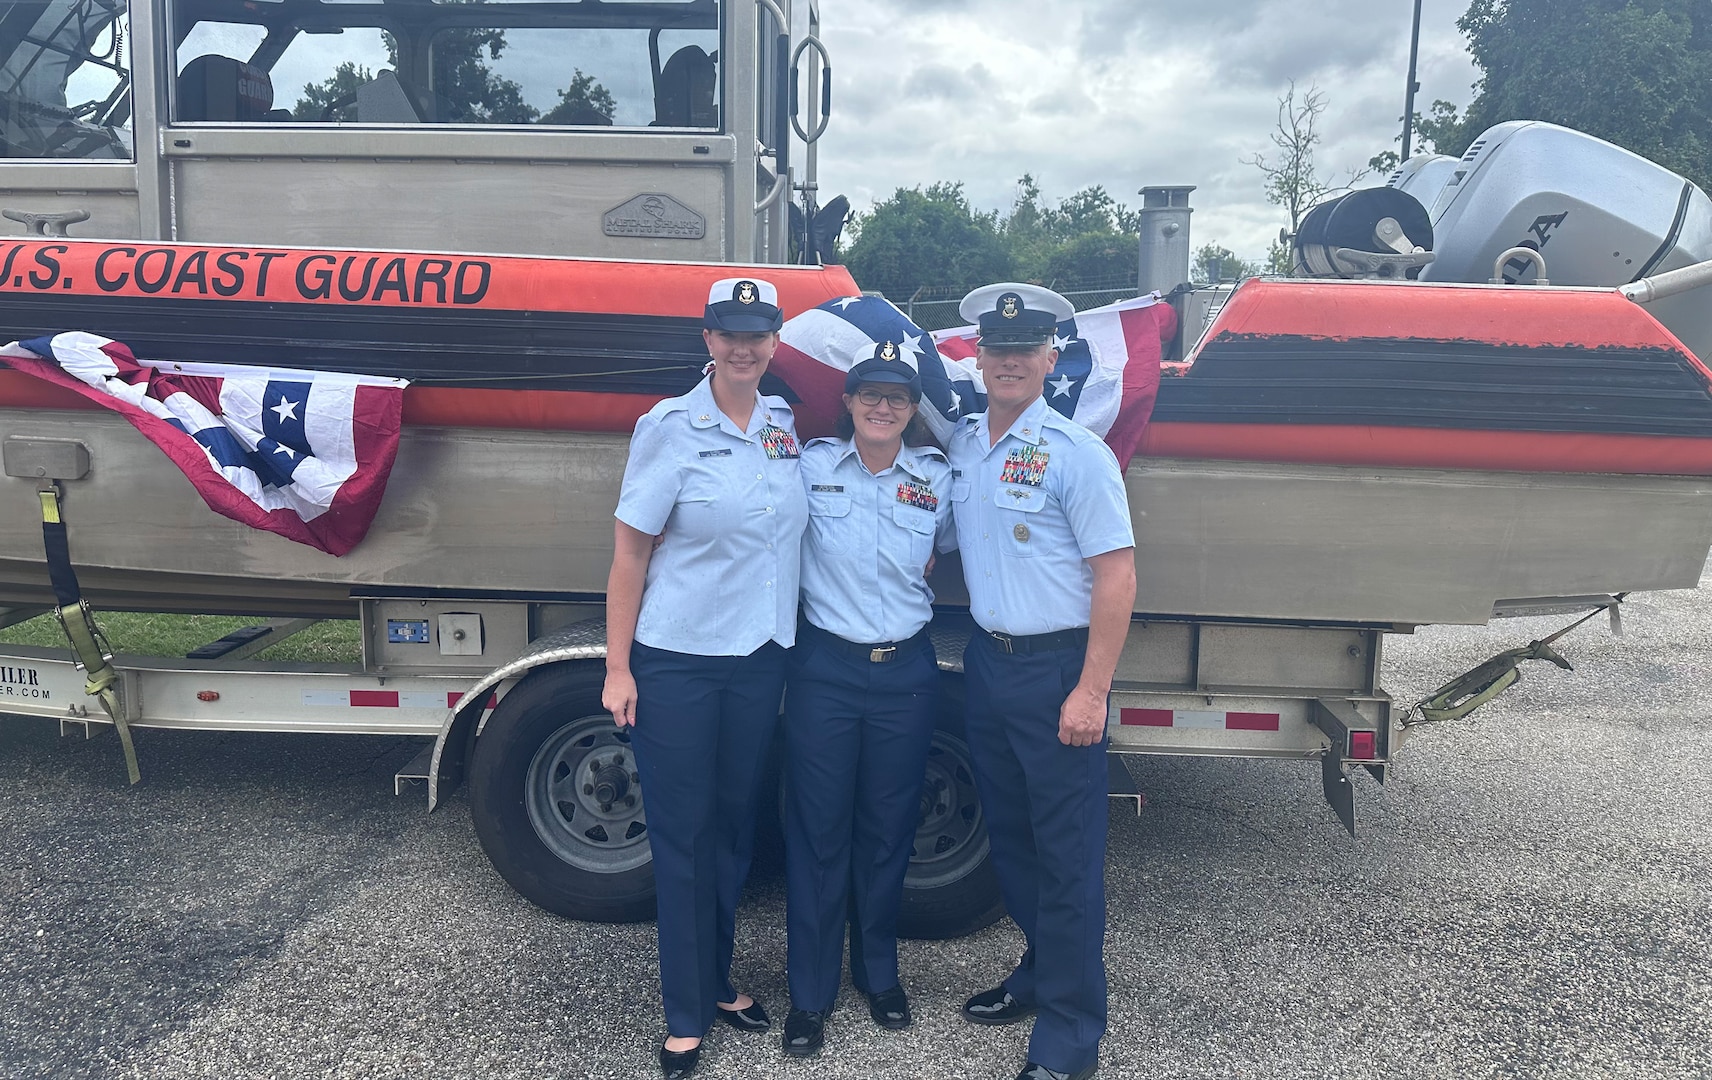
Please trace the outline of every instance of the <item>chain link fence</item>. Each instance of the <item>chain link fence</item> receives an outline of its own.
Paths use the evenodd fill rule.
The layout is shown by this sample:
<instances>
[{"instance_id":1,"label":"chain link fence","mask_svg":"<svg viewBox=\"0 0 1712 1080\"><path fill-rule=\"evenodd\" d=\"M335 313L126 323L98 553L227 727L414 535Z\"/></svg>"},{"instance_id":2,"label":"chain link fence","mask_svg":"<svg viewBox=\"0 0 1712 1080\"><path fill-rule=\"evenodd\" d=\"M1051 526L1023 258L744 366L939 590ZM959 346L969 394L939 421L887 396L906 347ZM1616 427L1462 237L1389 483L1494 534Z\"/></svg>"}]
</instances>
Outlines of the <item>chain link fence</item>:
<instances>
[{"instance_id":1,"label":"chain link fence","mask_svg":"<svg viewBox=\"0 0 1712 1080\"><path fill-rule=\"evenodd\" d=\"M919 327L929 332L967 324L958 311L959 304L967 289L954 286L923 286L904 302L888 296ZM1057 289L1078 312L1138 296L1136 282L1131 279L1126 282L1096 282L1097 287L1068 290Z\"/></svg>"}]
</instances>

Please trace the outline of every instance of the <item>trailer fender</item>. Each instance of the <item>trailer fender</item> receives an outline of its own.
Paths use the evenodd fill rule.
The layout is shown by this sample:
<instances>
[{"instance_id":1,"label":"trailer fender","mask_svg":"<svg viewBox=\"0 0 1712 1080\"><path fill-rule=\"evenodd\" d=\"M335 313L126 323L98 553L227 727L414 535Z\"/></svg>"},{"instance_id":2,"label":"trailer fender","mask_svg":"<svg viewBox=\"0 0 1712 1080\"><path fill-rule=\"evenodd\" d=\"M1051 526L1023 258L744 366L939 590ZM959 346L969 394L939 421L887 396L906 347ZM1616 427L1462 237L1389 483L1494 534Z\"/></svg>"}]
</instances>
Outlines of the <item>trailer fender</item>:
<instances>
[{"instance_id":1,"label":"trailer fender","mask_svg":"<svg viewBox=\"0 0 1712 1080\"><path fill-rule=\"evenodd\" d=\"M579 622L545 634L532 641L518 656L485 676L467 691L451 708L434 743L428 778L428 807L431 813L436 807L442 793L449 794L462 782L468 749L479 734L481 721L502 686L516 681L536 668L558 663L603 660L606 654L606 638L604 617Z\"/></svg>"}]
</instances>

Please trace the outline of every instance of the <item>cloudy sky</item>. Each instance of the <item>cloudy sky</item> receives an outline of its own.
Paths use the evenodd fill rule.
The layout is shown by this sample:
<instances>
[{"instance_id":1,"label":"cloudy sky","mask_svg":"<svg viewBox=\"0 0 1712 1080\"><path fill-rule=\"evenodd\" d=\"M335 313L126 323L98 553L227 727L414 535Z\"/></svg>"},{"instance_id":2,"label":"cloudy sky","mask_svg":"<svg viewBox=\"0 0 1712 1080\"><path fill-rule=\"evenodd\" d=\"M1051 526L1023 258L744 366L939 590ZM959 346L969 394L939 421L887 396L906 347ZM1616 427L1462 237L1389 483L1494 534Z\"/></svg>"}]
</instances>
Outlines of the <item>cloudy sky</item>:
<instances>
[{"instance_id":1,"label":"cloudy sky","mask_svg":"<svg viewBox=\"0 0 1712 1080\"><path fill-rule=\"evenodd\" d=\"M1279 97L1293 78L1299 88L1317 84L1329 99L1318 156L1321 172L1343 174L1394 143L1401 129L1412 0L1195 0L1169 4L1145 0L822 0L822 38L834 57L834 110L820 156L822 199L844 192L862 210L903 186L962 180L973 203L984 209L1008 209L1020 174L1033 173L1050 201L1097 183L1133 207L1144 184L1192 184L1194 243L1218 242L1249 258L1260 257L1286 219L1263 198L1259 170L1238 160L1268 149ZM1465 106L1477 75L1455 22L1468 0L1424 0L1418 109L1441 97Z\"/></svg>"}]
</instances>

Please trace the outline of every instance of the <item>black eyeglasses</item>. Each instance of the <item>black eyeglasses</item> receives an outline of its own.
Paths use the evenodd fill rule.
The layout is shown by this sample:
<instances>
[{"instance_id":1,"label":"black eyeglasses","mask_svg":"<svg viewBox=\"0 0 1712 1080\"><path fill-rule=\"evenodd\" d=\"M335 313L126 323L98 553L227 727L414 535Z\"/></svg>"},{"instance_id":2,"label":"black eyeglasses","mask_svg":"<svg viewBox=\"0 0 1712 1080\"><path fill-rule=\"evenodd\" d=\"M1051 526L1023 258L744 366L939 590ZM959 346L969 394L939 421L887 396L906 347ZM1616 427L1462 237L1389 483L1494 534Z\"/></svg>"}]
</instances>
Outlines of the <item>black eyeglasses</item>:
<instances>
[{"instance_id":1,"label":"black eyeglasses","mask_svg":"<svg viewBox=\"0 0 1712 1080\"><path fill-rule=\"evenodd\" d=\"M868 388L863 388L858 390L856 397L864 405L871 407L877 406L883 401L894 409L902 410L910 406L912 402L911 396L904 392L883 393L877 390Z\"/></svg>"}]
</instances>

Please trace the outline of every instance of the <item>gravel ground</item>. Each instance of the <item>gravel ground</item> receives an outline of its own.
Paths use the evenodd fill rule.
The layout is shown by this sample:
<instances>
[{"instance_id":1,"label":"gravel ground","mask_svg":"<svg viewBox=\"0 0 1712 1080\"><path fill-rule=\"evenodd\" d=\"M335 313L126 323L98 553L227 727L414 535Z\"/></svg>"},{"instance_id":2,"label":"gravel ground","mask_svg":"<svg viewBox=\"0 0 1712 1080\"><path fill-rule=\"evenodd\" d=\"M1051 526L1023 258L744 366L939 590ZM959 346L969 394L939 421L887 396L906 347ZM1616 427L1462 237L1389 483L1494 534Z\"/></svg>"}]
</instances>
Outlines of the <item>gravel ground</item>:
<instances>
[{"instance_id":1,"label":"gravel ground","mask_svg":"<svg viewBox=\"0 0 1712 1080\"><path fill-rule=\"evenodd\" d=\"M1534 664L1521 684L1467 722L1417 729L1386 788L1359 784L1360 838L1350 840L1321 801L1317 769L1297 763L1141 759L1131 768L1149 801L1139 818L1114 805L1109 854L1111 1025L1100 1075L1110 1078L1712 1077L1712 591L1633 598L1620 641L1592 622L1561 643L1576 673ZM534 910L497 879L479 850L461 794L430 816L419 792L395 800L391 777L418 745L403 739L139 732L147 785L127 790L114 740L61 741L50 723L12 719L0 724L0 1074L9 1077L650 1077L661 1032L651 926L577 925ZM904 944L903 964L918 1023L905 1034L878 1031L848 986L820 1059L787 1061L773 1038L714 1031L699 1074L713 1078L1014 1077L1027 1031L969 1027L955 1013L966 994L989 986L1012 964L1021 939L1008 921L964 941ZM1555 618L1391 638L1386 685L1408 701L1494 652L1556 628ZM783 883L774 852L756 874L741 921L737 981L783 1015Z\"/></svg>"}]
</instances>

